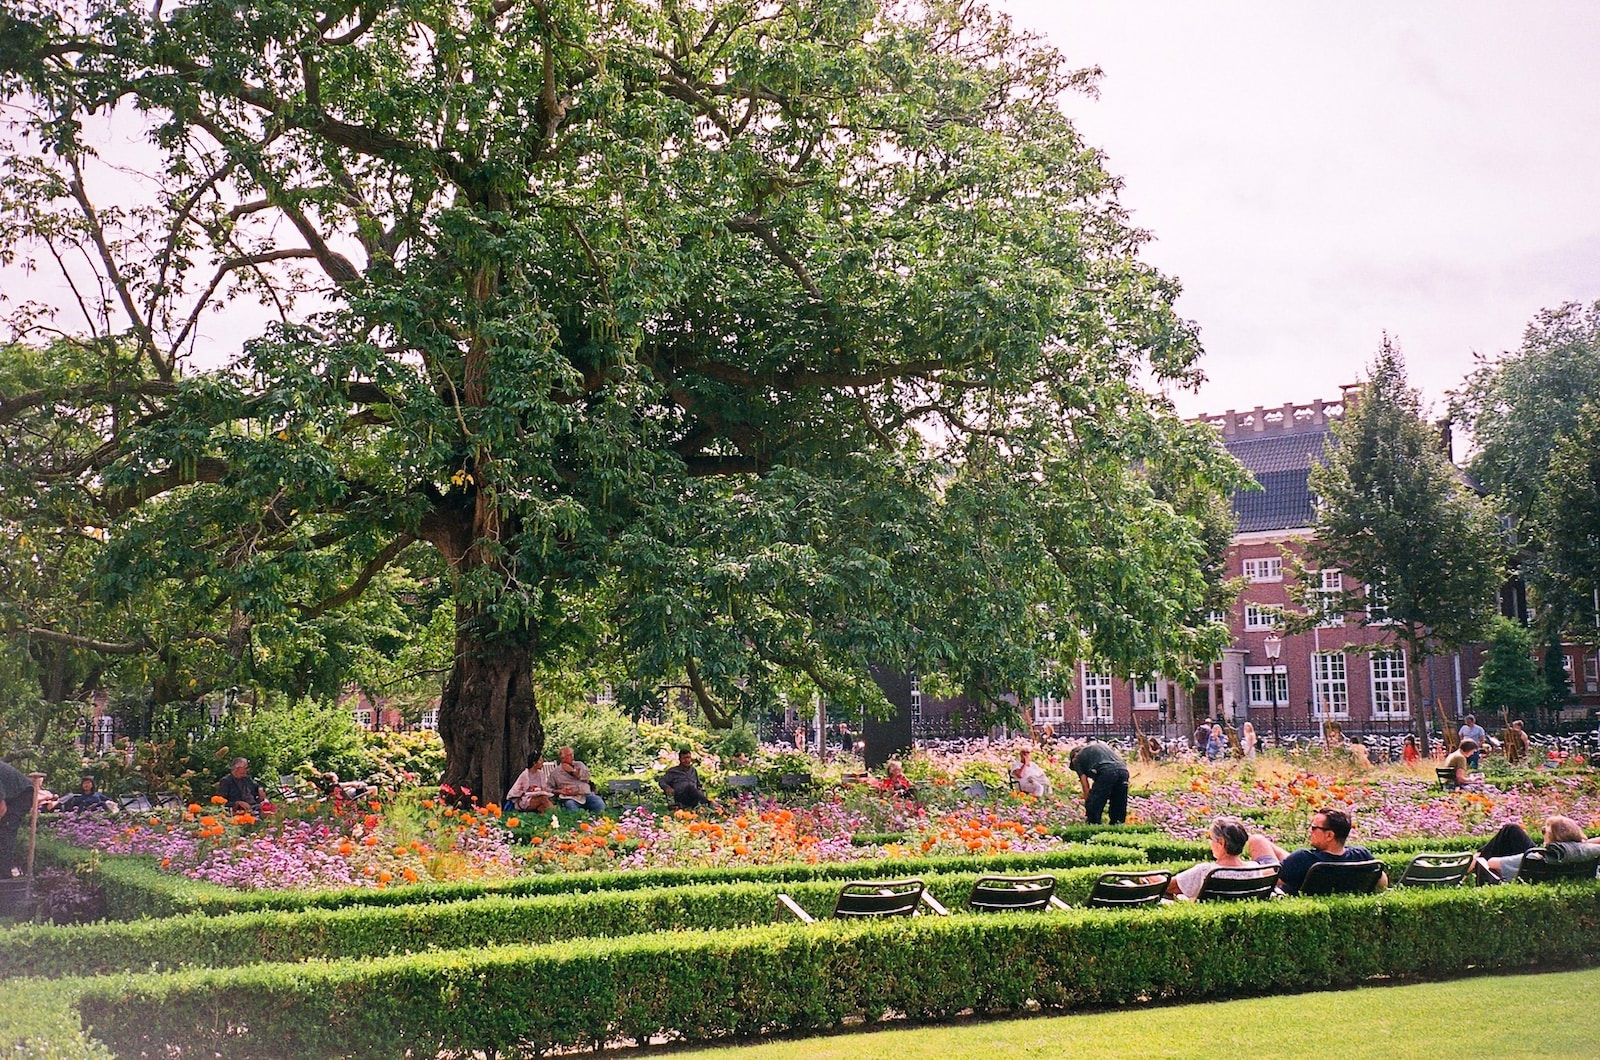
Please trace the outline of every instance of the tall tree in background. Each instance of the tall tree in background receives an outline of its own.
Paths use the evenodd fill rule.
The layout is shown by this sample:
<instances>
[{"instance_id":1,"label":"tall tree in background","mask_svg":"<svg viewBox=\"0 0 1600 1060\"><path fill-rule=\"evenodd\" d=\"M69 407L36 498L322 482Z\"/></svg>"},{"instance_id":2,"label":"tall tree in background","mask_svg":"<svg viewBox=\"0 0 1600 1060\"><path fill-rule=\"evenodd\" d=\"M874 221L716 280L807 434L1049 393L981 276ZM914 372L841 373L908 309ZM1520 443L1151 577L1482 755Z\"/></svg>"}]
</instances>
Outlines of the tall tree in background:
<instances>
[{"instance_id":1,"label":"tall tree in background","mask_svg":"<svg viewBox=\"0 0 1600 1060\"><path fill-rule=\"evenodd\" d=\"M1484 719L1507 712L1513 717L1532 718L1546 703L1548 695L1545 682L1535 661L1532 634L1517 621L1497 615L1491 627L1488 651L1481 670L1471 685L1471 704L1474 711Z\"/></svg>"},{"instance_id":2,"label":"tall tree in background","mask_svg":"<svg viewBox=\"0 0 1600 1060\"><path fill-rule=\"evenodd\" d=\"M1600 325L1600 301L1588 306L1572 302L1541 312L1527 328L1520 349L1478 366L1456 398L1456 413L1472 431L1478 450L1470 466L1515 526L1518 546L1517 566L1528 587L1536 621L1544 639L1559 644L1562 636L1593 646L1600 640L1600 501Z\"/></svg>"},{"instance_id":3,"label":"tall tree in background","mask_svg":"<svg viewBox=\"0 0 1600 1060\"><path fill-rule=\"evenodd\" d=\"M29 444L63 415L101 433L96 444L19 468L15 487L105 537L95 606L179 591L227 631L230 650L260 654L438 556L448 573L455 641L439 714L451 781L497 796L541 736L531 674L547 661L612 643L640 681L681 680L715 724L769 703L798 679L847 707L882 703L867 666L885 661L953 675L982 699L1036 688L1046 660L1096 656L1120 670L1180 672L1219 649L1226 630L1206 621L1205 512L1238 479L1215 439L1128 381L1196 382L1194 329L1172 311L1177 286L1142 263L1111 179L1062 114L1062 99L1093 80L976 3L460 0L205 0L173 6L40 0L0 15L0 85L28 118L4 152L2 245L38 247L75 280L80 374L0 395L0 428ZM120 171L92 150L106 112L151 134ZM48 320L24 310L17 326L31 338ZM217 304L227 304L226 343L214 337Z\"/></svg>"},{"instance_id":4,"label":"tall tree in background","mask_svg":"<svg viewBox=\"0 0 1600 1060\"><path fill-rule=\"evenodd\" d=\"M1384 604L1381 628L1405 651L1411 703L1421 708L1420 672L1426 659L1481 637L1495 613L1497 592L1503 577L1503 541L1494 512L1467 486L1442 449L1440 439L1424 419L1420 395L1409 386L1400 350L1386 335L1356 400L1334 430L1334 441L1323 463L1311 471L1310 486L1319 501L1313 562L1343 571L1350 599L1331 603L1333 609L1366 613L1355 580ZM1420 708L1417 715L1425 730L1426 716Z\"/></svg>"}]
</instances>

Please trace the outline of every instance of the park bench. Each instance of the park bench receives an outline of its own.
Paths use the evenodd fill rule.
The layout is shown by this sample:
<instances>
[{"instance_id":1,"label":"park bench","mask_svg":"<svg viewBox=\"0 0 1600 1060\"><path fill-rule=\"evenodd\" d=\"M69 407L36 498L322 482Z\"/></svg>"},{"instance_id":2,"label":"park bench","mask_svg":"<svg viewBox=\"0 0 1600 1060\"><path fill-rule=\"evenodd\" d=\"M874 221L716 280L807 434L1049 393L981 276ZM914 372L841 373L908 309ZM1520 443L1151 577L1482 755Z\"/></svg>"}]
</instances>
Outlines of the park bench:
<instances>
[{"instance_id":1,"label":"park bench","mask_svg":"<svg viewBox=\"0 0 1600 1060\"><path fill-rule=\"evenodd\" d=\"M638 778L614 778L607 781L605 798L608 806L619 808L627 804L640 805L643 801L643 784Z\"/></svg>"},{"instance_id":2,"label":"park bench","mask_svg":"<svg viewBox=\"0 0 1600 1060\"><path fill-rule=\"evenodd\" d=\"M1094 884L1086 903L1089 908L1120 909L1155 906L1160 904L1165 898L1172 879L1172 872L1163 871L1109 872L1101 874Z\"/></svg>"},{"instance_id":3,"label":"park bench","mask_svg":"<svg viewBox=\"0 0 1600 1060\"><path fill-rule=\"evenodd\" d=\"M1279 879L1280 867L1276 864L1215 868L1206 877L1196 897L1198 901L1233 901L1270 899L1273 895Z\"/></svg>"},{"instance_id":4,"label":"park bench","mask_svg":"<svg viewBox=\"0 0 1600 1060\"><path fill-rule=\"evenodd\" d=\"M1054 875L1016 876L1003 876L991 875L979 878L974 884L967 903L967 909L977 912L1040 911L1053 907L1061 910L1069 907L1053 894L1058 883Z\"/></svg>"},{"instance_id":5,"label":"park bench","mask_svg":"<svg viewBox=\"0 0 1600 1060\"><path fill-rule=\"evenodd\" d=\"M759 786L759 777L755 775L731 775L726 777L724 782L727 789L736 794L742 792L755 793Z\"/></svg>"},{"instance_id":6,"label":"park bench","mask_svg":"<svg viewBox=\"0 0 1600 1060\"><path fill-rule=\"evenodd\" d=\"M1471 870L1474 855L1471 851L1450 853L1420 853L1413 858L1398 881L1396 886L1431 888L1448 887L1460 885Z\"/></svg>"},{"instance_id":7,"label":"park bench","mask_svg":"<svg viewBox=\"0 0 1600 1060\"><path fill-rule=\"evenodd\" d=\"M787 773L779 775L779 787L785 791L797 791L811 787L813 782L812 776L808 773Z\"/></svg>"},{"instance_id":8,"label":"park bench","mask_svg":"<svg viewBox=\"0 0 1600 1060\"><path fill-rule=\"evenodd\" d=\"M948 915L948 911L926 891L924 882L919 877L899 880L869 881L852 881L842 886L832 914L833 919L868 919L913 916L923 904L939 915ZM806 923L815 923L817 919L806 912L790 895L779 893L779 913L786 911Z\"/></svg>"},{"instance_id":9,"label":"park bench","mask_svg":"<svg viewBox=\"0 0 1600 1060\"><path fill-rule=\"evenodd\" d=\"M1383 862L1374 859L1360 861L1320 862L1313 864L1307 872L1299 892L1303 896L1319 896L1339 894L1370 894L1375 892L1384 872Z\"/></svg>"}]
</instances>

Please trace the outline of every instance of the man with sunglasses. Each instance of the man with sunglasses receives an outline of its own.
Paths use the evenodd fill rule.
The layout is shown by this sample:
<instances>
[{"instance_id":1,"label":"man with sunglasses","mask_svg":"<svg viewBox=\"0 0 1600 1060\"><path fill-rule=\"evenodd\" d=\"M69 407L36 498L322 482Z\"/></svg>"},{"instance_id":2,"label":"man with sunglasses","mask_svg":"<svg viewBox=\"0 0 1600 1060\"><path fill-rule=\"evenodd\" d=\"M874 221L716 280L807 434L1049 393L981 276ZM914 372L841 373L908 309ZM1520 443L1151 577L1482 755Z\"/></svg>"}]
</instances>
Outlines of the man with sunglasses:
<instances>
[{"instance_id":1,"label":"man with sunglasses","mask_svg":"<svg viewBox=\"0 0 1600 1060\"><path fill-rule=\"evenodd\" d=\"M1273 851L1281 863L1280 886L1284 893L1290 895L1298 894L1312 865L1321 862L1372 860L1372 855L1365 847L1344 845L1351 830L1351 820L1345 812L1336 809L1314 812L1308 826L1308 847L1290 853L1273 843ZM1385 873L1380 878L1376 889L1381 890L1387 886L1387 877Z\"/></svg>"}]
</instances>

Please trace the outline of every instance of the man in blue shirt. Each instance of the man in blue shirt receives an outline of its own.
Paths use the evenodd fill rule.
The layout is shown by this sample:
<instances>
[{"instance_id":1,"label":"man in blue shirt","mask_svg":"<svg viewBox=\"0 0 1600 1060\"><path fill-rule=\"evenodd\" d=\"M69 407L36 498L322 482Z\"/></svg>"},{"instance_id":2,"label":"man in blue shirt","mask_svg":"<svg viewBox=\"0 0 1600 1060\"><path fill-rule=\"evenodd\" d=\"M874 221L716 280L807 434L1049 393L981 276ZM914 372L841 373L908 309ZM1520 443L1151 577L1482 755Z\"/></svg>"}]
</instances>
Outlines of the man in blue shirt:
<instances>
[{"instance_id":1,"label":"man in blue shirt","mask_svg":"<svg viewBox=\"0 0 1600 1060\"><path fill-rule=\"evenodd\" d=\"M1312 865L1320 862L1372 860L1372 854L1364 847L1344 845L1351 829L1351 820L1345 812L1336 809L1316 812L1312 817L1308 829L1308 847L1290 853L1273 843L1273 852L1281 862L1280 885L1285 894L1292 895L1298 894ZM1380 876L1376 890L1383 890L1387 885L1387 875Z\"/></svg>"}]
</instances>

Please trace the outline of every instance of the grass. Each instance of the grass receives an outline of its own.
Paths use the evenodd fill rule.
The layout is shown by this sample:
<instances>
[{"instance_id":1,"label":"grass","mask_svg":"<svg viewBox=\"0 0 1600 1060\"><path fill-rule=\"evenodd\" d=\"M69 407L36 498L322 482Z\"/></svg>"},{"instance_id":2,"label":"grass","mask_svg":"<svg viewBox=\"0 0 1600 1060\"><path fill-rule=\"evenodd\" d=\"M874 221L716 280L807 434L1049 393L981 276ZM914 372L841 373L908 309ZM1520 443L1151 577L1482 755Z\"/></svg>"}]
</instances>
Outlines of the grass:
<instances>
[{"instance_id":1,"label":"grass","mask_svg":"<svg viewBox=\"0 0 1600 1060\"><path fill-rule=\"evenodd\" d=\"M1086 1052L1109 1058L1191 1058L1252 1055L1337 1057L1341 1060L1371 1060L1448 1055L1452 1060L1538 1058L1592 1058L1600 1054L1600 1028L1594 1021L1593 999L1600 990L1599 969L1561 973L1470 978L1443 983L1377 987L1187 1005L1141 1007L1090 1014L972 1022L951 1026L907 1028L672 1052L672 1060L877 1060L981 1060L1060 1057Z\"/></svg>"}]
</instances>

